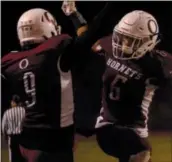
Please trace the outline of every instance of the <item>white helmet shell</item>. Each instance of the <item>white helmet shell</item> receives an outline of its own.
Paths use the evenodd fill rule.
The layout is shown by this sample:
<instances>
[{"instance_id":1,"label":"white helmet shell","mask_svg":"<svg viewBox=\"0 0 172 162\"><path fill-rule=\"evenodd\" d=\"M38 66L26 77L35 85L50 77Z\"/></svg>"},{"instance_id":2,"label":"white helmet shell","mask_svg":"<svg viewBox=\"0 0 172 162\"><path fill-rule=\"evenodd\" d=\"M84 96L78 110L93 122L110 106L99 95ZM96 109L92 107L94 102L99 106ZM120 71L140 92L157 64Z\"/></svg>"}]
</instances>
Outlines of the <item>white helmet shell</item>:
<instances>
[{"instance_id":1,"label":"white helmet shell","mask_svg":"<svg viewBox=\"0 0 172 162\"><path fill-rule=\"evenodd\" d=\"M24 42L29 42L38 43L42 42L47 39L55 35L61 34L61 30L60 26L58 26L56 21L54 17L46 10L39 8L34 8L36 9L31 9L27 11L22 14L18 21L17 28L18 38L20 42L21 46L22 44L23 46Z\"/></svg>"},{"instance_id":2,"label":"white helmet shell","mask_svg":"<svg viewBox=\"0 0 172 162\"><path fill-rule=\"evenodd\" d=\"M114 57L121 59L128 59L139 58L143 56L146 52L150 51L156 46L159 32L159 27L157 22L155 18L150 14L144 11L136 10L125 15L114 28L112 39L113 53Z\"/></svg>"}]
</instances>

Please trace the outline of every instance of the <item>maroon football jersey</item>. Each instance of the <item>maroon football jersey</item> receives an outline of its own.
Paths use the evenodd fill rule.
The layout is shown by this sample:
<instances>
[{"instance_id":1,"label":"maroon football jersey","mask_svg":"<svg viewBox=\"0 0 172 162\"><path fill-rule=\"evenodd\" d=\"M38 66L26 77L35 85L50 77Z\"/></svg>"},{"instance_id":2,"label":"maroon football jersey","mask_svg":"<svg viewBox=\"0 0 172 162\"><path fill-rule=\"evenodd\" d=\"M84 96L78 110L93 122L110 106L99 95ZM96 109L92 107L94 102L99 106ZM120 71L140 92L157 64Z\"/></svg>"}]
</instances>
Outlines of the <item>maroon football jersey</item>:
<instances>
[{"instance_id":1,"label":"maroon football jersey","mask_svg":"<svg viewBox=\"0 0 172 162\"><path fill-rule=\"evenodd\" d=\"M26 107L26 117L24 121L24 127L35 128L47 128L56 129L60 127L64 127L73 124L73 101L72 82L71 75L70 71L66 72L62 72L60 69L62 63L59 63L60 57L68 45L71 38L67 35L59 35L61 36L56 36L48 40L44 43L40 45L33 49L25 51L19 52L12 52L6 55L2 59L2 70L3 76L8 82L10 87L11 95L16 94L20 96L22 101ZM8 89L5 90L8 91Z\"/></svg>"},{"instance_id":2,"label":"maroon football jersey","mask_svg":"<svg viewBox=\"0 0 172 162\"><path fill-rule=\"evenodd\" d=\"M148 119L149 108L156 90L159 86L163 86L165 84L166 78L164 71L162 67L162 63L158 56L159 54L155 51L149 54L147 54L143 57L137 60L122 60L118 59L113 56L112 49L111 36L104 38L99 42L105 51L106 65L106 70L103 77L103 98L102 105L104 109L103 117L107 120L115 122L118 124L126 126L132 126L145 127Z\"/></svg>"},{"instance_id":3,"label":"maroon football jersey","mask_svg":"<svg viewBox=\"0 0 172 162\"><path fill-rule=\"evenodd\" d=\"M68 126L73 123L73 101L72 86L71 71L73 71L88 60L89 60L89 54L87 58L87 53L89 53L91 47L95 41L103 36L104 30L104 25L107 18L111 13L113 6L111 3L107 3L101 11L88 26L88 30L81 35L70 41L66 40L70 37L66 35L57 36L50 39L41 45L34 49L23 52L10 53L2 58L2 69L4 77L9 81L11 88L11 94L16 94L20 96L27 107L26 116L24 123L25 127L31 127L38 128L36 127L57 129L56 128ZM82 56L81 52L84 53Z\"/></svg>"}]
</instances>

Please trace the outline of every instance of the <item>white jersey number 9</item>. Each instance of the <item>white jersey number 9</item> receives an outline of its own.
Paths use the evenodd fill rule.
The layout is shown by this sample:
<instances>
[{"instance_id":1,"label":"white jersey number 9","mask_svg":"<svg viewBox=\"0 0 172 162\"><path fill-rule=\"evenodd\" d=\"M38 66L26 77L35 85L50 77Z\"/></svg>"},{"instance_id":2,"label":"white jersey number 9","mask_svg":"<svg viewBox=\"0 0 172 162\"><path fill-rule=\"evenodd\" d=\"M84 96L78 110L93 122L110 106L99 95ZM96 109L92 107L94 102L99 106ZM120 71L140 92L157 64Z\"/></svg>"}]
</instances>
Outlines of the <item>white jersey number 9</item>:
<instances>
[{"instance_id":1,"label":"white jersey number 9","mask_svg":"<svg viewBox=\"0 0 172 162\"><path fill-rule=\"evenodd\" d=\"M27 107L31 107L35 105L36 101L36 96L35 81L35 76L33 72L26 72L23 77L24 85L25 92L28 96L30 98L31 96L31 101L25 101Z\"/></svg>"}]
</instances>

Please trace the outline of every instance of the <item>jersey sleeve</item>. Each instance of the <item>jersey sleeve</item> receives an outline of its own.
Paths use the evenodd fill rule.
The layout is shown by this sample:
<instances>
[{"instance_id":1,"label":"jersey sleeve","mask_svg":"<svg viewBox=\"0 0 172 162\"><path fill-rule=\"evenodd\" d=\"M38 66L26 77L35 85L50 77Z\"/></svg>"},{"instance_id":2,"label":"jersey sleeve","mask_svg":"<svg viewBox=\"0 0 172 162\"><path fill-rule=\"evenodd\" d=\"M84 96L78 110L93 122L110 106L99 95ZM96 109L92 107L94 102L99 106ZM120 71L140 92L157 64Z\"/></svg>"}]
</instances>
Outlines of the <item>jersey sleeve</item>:
<instances>
[{"instance_id":1,"label":"jersey sleeve","mask_svg":"<svg viewBox=\"0 0 172 162\"><path fill-rule=\"evenodd\" d=\"M80 12L76 11L77 12L72 13L69 17L73 24L76 32L79 37L81 34L87 30L87 22L84 18Z\"/></svg>"},{"instance_id":2,"label":"jersey sleeve","mask_svg":"<svg viewBox=\"0 0 172 162\"><path fill-rule=\"evenodd\" d=\"M88 49L90 50L93 44L100 38L104 35L104 29L108 22L107 20L110 15L112 11L113 6L112 3L108 2L106 5L98 15L96 16L91 24L88 24L88 29L80 36L78 36L74 42L74 47L77 49Z\"/></svg>"},{"instance_id":3,"label":"jersey sleeve","mask_svg":"<svg viewBox=\"0 0 172 162\"><path fill-rule=\"evenodd\" d=\"M159 86L162 87L162 88L167 86L170 85L170 81L172 77L171 73L169 72L172 71L172 56L168 53L164 51L156 50L155 52L157 53L155 53L157 56L157 61L158 59L157 63L158 61L155 71L157 72L155 73L159 81Z\"/></svg>"},{"instance_id":4,"label":"jersey sleeve","mask_svg":"<svg viewBox=\"0 0 172 162\"><path fill-rule=\"evenodd\" d=\"M157 77L158 82L158 87L159 87L157 91L158 100L165 103L170 104L172 107L172 76L170 72L172 71L172 56L168 53L164 51L157 50L155 51L159 62L160 66L156 66L160 68L156 68L156 73L155 73Z\"/></svg>"},{"instance_id":5,"label":"jersey sleeve","mask_svg":"<svg viewBox=\"0 0 172 162\"><path fill-rule=\"evenodd\" d=\"M84 33L88 28L87 22L84 18L80 12L77 11L75 12L69 16L69 17L73 24L77 35L78 36L82 35L82 33ZM94 43L91 49L92 49L92 51L96 53L101 51L102 49L102 48L99 41L98 41Z\"/></svg>"}]
</instances>

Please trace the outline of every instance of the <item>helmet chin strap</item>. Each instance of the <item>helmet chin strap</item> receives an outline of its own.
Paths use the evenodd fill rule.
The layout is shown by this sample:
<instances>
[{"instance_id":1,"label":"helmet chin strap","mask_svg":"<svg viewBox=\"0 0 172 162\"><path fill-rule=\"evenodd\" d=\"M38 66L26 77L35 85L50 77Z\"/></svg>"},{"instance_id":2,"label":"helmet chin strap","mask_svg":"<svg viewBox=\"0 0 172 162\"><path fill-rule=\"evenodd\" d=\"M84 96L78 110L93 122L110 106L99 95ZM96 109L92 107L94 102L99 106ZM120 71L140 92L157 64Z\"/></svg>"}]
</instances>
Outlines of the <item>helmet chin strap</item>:
<instances>
[{"instance_id":1,"label":"helmet chin strap","mask_svg":"<svg viewBox=\"0 0 172 162\"><path fill-rule=\"evenodd\" d=\"M156 42L154 47L161 42L161 39L158 39L157 42Z\"/></svg>"}]
</instances>

